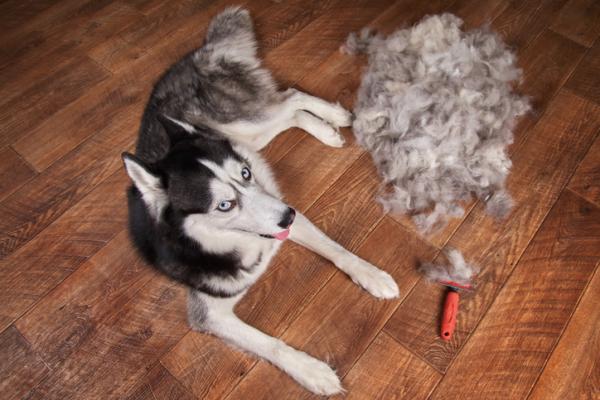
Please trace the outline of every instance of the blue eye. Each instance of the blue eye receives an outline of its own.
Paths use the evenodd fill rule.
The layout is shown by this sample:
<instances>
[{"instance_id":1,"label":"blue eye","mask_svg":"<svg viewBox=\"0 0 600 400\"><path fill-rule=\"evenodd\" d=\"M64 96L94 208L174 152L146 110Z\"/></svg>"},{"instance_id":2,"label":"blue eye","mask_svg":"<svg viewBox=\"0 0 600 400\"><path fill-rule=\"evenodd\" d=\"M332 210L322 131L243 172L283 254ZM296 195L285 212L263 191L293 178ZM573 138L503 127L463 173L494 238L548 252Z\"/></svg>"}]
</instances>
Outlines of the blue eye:
<instances>
[{"instance_id":1,"label":"blue eye","mask_svg":"<svg viewBox=\"0 0 600 400\"><path fill-rule=\"evenodd\" d=\"M249 168L245 167L244 167L241 172L241 177L242 175L243 179L247 180L247 181L251 179L251 175L252 176L250 171Z\"/></svg>"},{"instance_id":2,"label":"blue eye","mask_svg":"<svg viewBox=\"0 0 600 400\"><path fill-rule=\"evenodd\" d=\"M229 211L235 207L236 202L232 200L230 201L221 201L218 206L217 209L220 211L226 212Z\"/></svg>"}]
</instances>

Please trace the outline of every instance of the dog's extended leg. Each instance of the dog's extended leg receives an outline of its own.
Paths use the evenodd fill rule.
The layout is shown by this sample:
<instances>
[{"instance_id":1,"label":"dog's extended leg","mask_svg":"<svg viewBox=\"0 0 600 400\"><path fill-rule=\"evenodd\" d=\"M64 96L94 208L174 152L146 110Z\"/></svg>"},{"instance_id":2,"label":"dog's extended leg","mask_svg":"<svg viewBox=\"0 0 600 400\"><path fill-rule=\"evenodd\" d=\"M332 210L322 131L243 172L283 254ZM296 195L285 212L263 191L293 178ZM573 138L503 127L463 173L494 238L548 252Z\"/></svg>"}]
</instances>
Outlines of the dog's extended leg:
<instances>
[{"instance_id":1,"label":"dog's extended leg","mask_svg":"<svg viewBox=\"0 0 600 400\"><path fill-rule=\"evenodd\" d=\"M352 121L352 113L347 110L338 103L331 103L327 101L300 91L295 89L290 88L285 93L287 97L287 102L293 103L296 108L301 110L305 110L315 115L335 127L346 127L351 125Z\"/></svg>"},{"instance_id":2,"label":"dog's extended leg","mask_svg":"<svg viewBox=\"0 0 600 400\"><path fill-rule=\"evenodd\" d=\"M233 306L240 296L236 299L228 298L217 298L192 290L189 295L188 311L191 325L196 329L210 333L223 339L246 351L265 359L288 374L300 384L314 393L322 395L332 395L343 391L340 381L335 372L325 363L303 352L296 350L278 339L270 336L240 320L233 312Z\"/></svg>"},{"instance_id":3,"label":"dog's extended leg","mask_svg":"<svg viewBox=\"0 0 600 400\"><path fill-rule=\"evenodd\" d=\"M374 296L380 298L393 298L399 296L399 290L397 285L393 278L387 273L355 255L328 237L308 220L304 215L298 213L290 230L290 239L303 246L332 261L337 267L348 275L354 282L362 287Z\"/></svg>"}]
</instances>

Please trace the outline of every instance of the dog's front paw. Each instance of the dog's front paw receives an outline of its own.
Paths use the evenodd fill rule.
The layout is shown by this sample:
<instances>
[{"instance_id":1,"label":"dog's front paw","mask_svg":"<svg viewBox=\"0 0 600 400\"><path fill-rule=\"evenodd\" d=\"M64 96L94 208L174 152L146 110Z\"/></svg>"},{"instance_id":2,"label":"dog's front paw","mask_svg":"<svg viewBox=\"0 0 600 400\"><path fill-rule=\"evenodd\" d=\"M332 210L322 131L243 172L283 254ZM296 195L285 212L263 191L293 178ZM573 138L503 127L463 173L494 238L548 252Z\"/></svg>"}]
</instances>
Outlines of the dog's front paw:
<instances>
[{"instance_id":1,"label":"dog's front paw","mask_svg":"<svg viewBox=\"0 0 600 400\"><path fill-rule=\"evenodd\" d=\"M331 395L339 393L343 391L340 380L334 371L327 364L300 351L295 350L290 364L291 368L287 372L300 384L315 394L324 395Z\"/></svg>"},{"instance_id":2,"label":"dog's front paw","mask_svg":"<svg viewBox=\"0 0 600 400\"><path fill-rule=\"evenodd\" d=\"M352 113L344 108L338 103L332 104L332 108L330 113L328 113L327 118L329 122L333 125L337 127L349 127L352 123Z\"/></svg>"},{"instance_id":3,"label":"dog's front paw","mask_svg":"<svg viewBox=\"0 0 600 400\"><path fill-rule=\"evenodd\" d=\"M354 271L350 277L354 282L362 287L375 297L386 299L395 298L399 296L399 289L393 277L387 273L369 264L364 263Z\"/></svg>"}]
</instances>

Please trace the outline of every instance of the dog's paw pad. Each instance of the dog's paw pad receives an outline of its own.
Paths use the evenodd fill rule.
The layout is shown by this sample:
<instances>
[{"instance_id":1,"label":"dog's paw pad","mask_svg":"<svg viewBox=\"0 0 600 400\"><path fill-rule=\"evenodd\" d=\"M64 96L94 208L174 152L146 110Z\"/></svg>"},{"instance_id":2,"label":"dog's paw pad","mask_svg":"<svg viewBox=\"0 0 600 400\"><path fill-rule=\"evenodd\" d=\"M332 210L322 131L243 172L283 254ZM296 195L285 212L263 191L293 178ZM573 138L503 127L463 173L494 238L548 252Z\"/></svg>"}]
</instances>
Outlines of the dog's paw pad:
<instances>
[{"instance_id":1,"label":"dog's paw pad","mask_svg":"<svg viewBox=\"0 0 600 400\"><path fill-rule=\"evenodd\" d=\"M392 276L385 272L373 266L369 266L356 273L351 277L353 281L362 287L372 295L379 298L386 299L395 298L399 296L399 288Z\"/></svg>"}]
</instances>

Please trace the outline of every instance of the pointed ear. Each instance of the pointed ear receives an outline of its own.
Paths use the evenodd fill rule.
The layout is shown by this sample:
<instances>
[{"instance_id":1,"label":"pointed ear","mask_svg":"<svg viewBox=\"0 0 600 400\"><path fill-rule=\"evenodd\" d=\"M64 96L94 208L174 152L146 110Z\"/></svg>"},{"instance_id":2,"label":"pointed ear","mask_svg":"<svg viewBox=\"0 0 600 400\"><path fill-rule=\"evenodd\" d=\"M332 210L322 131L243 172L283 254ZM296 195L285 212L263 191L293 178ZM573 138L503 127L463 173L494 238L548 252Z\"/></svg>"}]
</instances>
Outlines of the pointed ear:
<instances>
[{"instance_id":1,"label":"pointed ear","mask_svg":"<svg viewBox=\"0 0 600 400\"><path fill-rule=\"evenodd\" d=\"M157 118L165 130L169 138L171 146L172 146L179 141L190 137L190 135L195 133L196 131L195 127L187 123L170 117L163 114L158 114Z\"/></svg>"},{"instance_id":2,"label":"pointed ear","mask_svg":"<svg viewBox=\"0 0 600 400\"><path fill-rule=\"evenodd\" d=\"M137 188L145 197L149 195L156 194L162 191L162 185L159 177L152 173L148 167L138 157L126 152L121 155L129 176Z\"/></svg>"}]
</instances>

